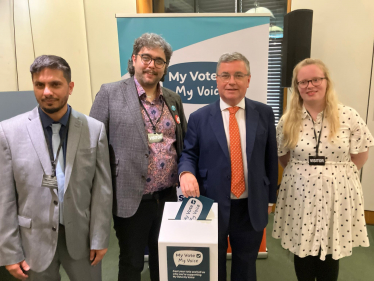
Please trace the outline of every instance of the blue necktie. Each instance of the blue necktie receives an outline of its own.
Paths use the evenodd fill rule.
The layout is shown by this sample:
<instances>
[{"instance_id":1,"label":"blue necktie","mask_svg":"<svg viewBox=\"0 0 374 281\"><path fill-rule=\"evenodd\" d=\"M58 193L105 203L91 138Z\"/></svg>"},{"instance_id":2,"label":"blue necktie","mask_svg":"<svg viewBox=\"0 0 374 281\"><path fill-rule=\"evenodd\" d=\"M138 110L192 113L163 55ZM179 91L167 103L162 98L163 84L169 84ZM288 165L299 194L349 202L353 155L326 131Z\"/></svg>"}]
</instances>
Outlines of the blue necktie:
<instances>
[{"instance_id":1,"label":"blue necktie","mask_svg":"<svg viewBox=\"0 0 374 281\"><path fill-rule=\"evenodd\" d=\"M60 223L63 224L63 209L64 189L65 177L64 172L64 168L63 151L61 146L61 148L58 157L58 161L56 165L56 174L58 187L59 207L59 213ZM52 143L54 159L56 157L57 151L60 144L60 137L59 132L61 127L61 123L56 123L52 124Z\"/></svg>"}]
</instances>

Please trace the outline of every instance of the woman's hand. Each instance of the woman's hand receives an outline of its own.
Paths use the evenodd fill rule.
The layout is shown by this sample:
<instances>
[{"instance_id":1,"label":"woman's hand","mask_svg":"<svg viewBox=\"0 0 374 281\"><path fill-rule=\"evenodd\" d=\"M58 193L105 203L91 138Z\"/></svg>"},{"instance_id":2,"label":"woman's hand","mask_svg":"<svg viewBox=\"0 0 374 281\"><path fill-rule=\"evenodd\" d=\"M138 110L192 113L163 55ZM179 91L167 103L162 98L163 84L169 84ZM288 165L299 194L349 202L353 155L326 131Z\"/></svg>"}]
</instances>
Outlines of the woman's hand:
<instances>
[{"instance_id":1,"label":"woman's hand","mask_svg":"<svg viewBox=\"0 0 374 281\"><path fill-rule=\"evenodd\" d=\"M288 153L282 156L278 157L279 162L283 169L284 168L287 166L287 165L289 161L290 157L290 152L288 152Z\"/></svg>"}]
</instances>

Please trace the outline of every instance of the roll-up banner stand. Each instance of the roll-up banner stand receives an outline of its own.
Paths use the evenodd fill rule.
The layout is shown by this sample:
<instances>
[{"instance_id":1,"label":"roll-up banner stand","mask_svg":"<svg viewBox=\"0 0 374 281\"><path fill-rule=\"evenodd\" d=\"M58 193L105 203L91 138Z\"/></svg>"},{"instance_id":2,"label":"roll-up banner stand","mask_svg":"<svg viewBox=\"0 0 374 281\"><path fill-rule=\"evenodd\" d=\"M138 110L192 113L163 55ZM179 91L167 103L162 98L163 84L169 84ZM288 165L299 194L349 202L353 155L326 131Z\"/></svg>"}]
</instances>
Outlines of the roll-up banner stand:
<instances>
[{"instance_id":1,"label":"roll-up banner stand","mask_svg":"<svg viewBox=\"0 0 374 281\"><path fill-rule=\"evenodd\" d=\"M167 74L164 81L163 86L179 94L182 100L187 121L190 114L200 108L219 99L219 95L216 86L216 68L218 59L223 53L232 52L240 52L250 61L251 81L246 96L250 99L266 103L267 97L268 54L270 14L185 14L116 14L117 21L121 74L122 78L130 77L127 70L128 62L132 54L134 40L144 33L155 33L161 35L171 45L173 52ZM260 248L259 257L267 257L266 244L266 238L265 234ZM183 201L183 194L178 190L178 199Z\"/></svg>"}]
</instances>

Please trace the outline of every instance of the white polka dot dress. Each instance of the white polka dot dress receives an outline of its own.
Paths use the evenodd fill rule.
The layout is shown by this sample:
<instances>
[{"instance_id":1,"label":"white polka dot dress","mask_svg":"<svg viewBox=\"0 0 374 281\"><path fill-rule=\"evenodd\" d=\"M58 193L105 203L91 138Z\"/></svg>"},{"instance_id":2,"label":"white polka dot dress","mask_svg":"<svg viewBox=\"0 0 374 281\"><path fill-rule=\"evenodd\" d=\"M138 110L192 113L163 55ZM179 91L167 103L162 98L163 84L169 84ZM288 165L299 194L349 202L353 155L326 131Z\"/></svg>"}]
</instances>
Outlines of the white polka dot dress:
<instances>
[{"instance_id":1,"label":"white polka dot dress","mask_svg":"<svg viewBox=\"0 0 374 281\"><path fill-rule=\"evenodd\" d=\"M357 167L350 159L350 154L355 154L367 151L369 147L374 145L374 140L365 123L354 109L343 105L339 105L340 130L336 138L328 142L329 123L324 119L321 112L314 123L304 107L303 112L303 120L298 143L296 147L290 151L290 161L284 170L283 176L276 205L272 236L281 240L282 247L301 257L310 256L317 256L321 247L321 260L325 260L326 254L331 254L335 260L352 255L352 248L358 246L369 247L364 212L363 195ZM314 136L314 127L318 136L322 128L321 142L319 148L319 156L326 156L326 166L312 166L308 164L309 155L315 155L316 140ZM277 127L278 156L284 156L288 151L284 146L283 135L283 120L281 119Z\"/></svg>"}]
</instances>

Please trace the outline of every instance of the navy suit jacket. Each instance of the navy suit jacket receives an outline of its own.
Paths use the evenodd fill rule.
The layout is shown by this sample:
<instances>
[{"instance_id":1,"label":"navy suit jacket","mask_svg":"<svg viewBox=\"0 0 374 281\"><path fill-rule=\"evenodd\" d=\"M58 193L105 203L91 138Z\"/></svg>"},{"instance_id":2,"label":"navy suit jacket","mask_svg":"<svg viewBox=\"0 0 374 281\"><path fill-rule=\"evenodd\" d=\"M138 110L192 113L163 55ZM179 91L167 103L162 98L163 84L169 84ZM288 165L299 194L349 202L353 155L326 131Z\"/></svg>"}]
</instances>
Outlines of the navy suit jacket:
<instances>
[{"instance_id":1,"label":"navy suit jacket","mask_svg":"<svg viewBox=\"0 0 374 281\"><path fill-rule=\"evenodd\" d=\"M201 195L211 198L218 202L219 214L219 231L227 231L229 225L231 198L231 169L230 158L220 106L220 100L202 108L190 115L186 136L184 140L184 149L178 167L178 172L188 171L195 175L198 181ZM276 198L278 171L278 164L274 115L270 106L245 98L246 134L246 146L248 174L248 211L253 228L257 231L262 231L268 223L268 203L276 203Z\"/></svg>"}]
</instances>

